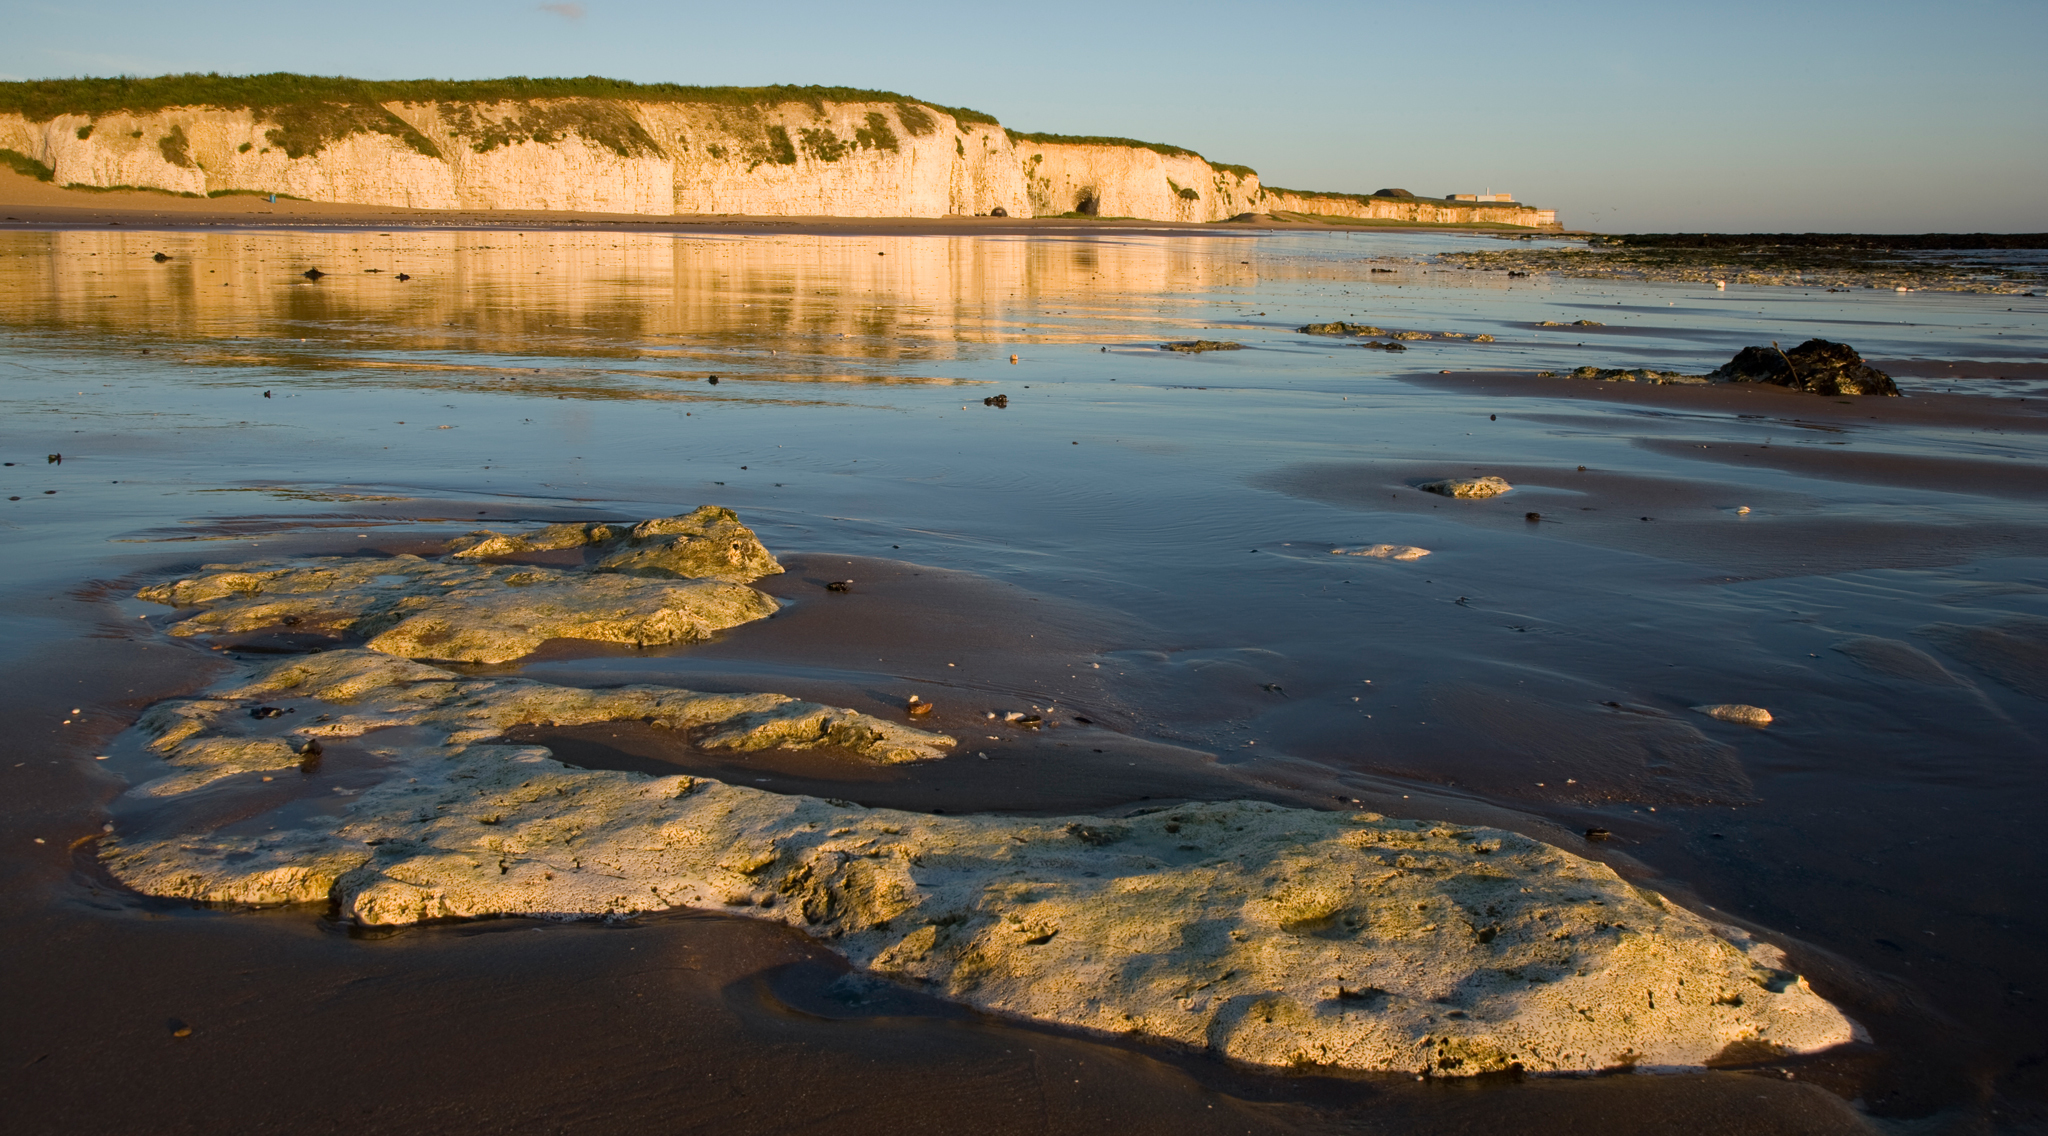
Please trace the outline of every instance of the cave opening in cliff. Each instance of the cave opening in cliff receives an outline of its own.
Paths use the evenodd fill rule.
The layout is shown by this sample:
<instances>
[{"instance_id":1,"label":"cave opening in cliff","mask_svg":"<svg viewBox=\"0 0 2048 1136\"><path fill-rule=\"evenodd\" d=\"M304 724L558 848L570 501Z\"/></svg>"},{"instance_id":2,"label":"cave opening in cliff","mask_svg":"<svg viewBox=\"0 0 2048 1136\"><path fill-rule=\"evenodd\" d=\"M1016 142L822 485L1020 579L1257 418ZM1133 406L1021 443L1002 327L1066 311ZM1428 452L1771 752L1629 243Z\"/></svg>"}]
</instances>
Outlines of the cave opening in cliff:
<instances>
[{"instance_id":1,"label":"cave opening in cliff","mask_svg":"<svg viewBox=\"0 0 2048 1136\"><path fill-rule=\"evenodd\" d=\"M1098 215L1100 207L1099 199L1093 190L1084 190L1079 196L1075 206L1074 211L1080 214L1091 216Z\"/></svg>"}]
</instances>

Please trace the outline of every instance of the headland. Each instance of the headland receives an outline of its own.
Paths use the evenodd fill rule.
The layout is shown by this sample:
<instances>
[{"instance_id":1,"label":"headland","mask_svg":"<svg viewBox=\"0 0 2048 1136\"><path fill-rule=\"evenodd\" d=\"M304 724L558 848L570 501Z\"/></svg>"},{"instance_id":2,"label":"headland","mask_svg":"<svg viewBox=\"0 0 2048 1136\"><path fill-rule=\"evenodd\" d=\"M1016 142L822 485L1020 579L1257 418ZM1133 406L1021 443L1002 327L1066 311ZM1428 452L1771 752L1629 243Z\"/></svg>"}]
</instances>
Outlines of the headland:
<instances>
[{"instance_id":1,"label":"headland","mask_svg":"<svg viewBox=\"0 0 2048 1136\"><path fill-rule=\"evenodd\" d=\"M206 203L241 196L271 207L289 202L437 211L590 213L640 218L729 215L817 218L1112 218L1193 225L1280 214L1305 221L1468 225L1554 231L1556 212L1513 203L1267 189L1249 166L1215 162L1183 147L1123 138L1010 131L989 114L884 92L832 87L693 87L586 79L385 82L277 74L37 81L0 84L0 162L18 174L75 194L144 193Z\"/></svg>"}]
</instances>

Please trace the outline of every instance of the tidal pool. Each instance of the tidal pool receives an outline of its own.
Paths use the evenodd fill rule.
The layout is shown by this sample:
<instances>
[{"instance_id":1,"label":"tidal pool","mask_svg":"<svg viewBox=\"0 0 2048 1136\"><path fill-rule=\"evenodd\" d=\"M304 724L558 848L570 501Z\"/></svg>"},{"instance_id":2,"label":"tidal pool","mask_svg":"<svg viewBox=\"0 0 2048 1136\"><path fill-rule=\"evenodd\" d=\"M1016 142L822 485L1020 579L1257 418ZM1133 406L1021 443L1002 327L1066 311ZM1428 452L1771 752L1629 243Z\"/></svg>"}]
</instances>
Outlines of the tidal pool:
<instances>
[{"instance_id":1,"label":"tidal pool","mask_svg":"<svg viewBox=\"0 0 2048 1136\"><path fill-rule=\"evenodd\" d=\"M293 1078L313 1057L296 1031L315 1018L366 1047L398 1110L480 1034L496 1070L461 1098L501 1116L556 1115L543 1070L567 1069L617 1115L664 1116L676 1100L624 1087L685 1068L699 1121L882 1128L886 1101L950 1078L927 1121L1000 1102L1020 1131L1109 1118L1143 1130L1242 1122L1249 1129L1629 1126L1677 1110L1721 1131L1857 1131L1864 1115L2020 1126L2044 1108L2040 824L2048 753L2048 299L1566 281L1438 268L1433 253L1498 247L1490 238L1436 234L1052 232L1029 236L671 235L545 231L106 231L0 232L0 525L6 536L6 873L25 902L0 939L30 1027L3 1041L44 1121L176 1115L243 1068ZM284 637L192 642L163 633L175 617L133 593L209 564L288 556L425 552L466 531L665 516L707 504L732 507L790 570L759 583L784 610L704 643L642 651L561 646L489 671L575 686L639 683L786 694L883 716L917 693L962 751L942 763L852 770L796 753L740 759L679 751L644 731L538 730L521 737L588 768L678 772L898 809L1050 815L1251 797L1510 828L1607 864L1714 919L1756 927L1874 1038L1818 1058L1729 1057L1740 1072L1468 1086L1248 1073L1210 1059L985 1019L894 987L861 986L802 940L743 920L659 915L632 925L458 924L349 939L316 908L265 914L179 908L126 893L98 872L91 844L151 760L123 731L145 705L310 644ZM1584 366L1708 371L1748 344L1846 341L1899 380L1904 399L1830 399L1769 389L1637 388L1536 377ZM1292 329L1334 319L1432 335L1395 354ZM1516 488L1483 501L1420 492L1422 482L1494 475ZM295 793L358 793L369 757L335 763ZM1764 729L1692 712L1726 702L1768 708ZM798 1060L817 1091L806 1106L776 1086ZM135 1088L65 1100L113 1067ZM1332 556L1378 544L1429 550L1422 558ZM1176 354L1159 343L1236 341L1244 350ZM1060 724L1035 731L996 724L1013 711ZM275 1101L219 1116L261 1125Z\"/></svg>"}]
</instances>

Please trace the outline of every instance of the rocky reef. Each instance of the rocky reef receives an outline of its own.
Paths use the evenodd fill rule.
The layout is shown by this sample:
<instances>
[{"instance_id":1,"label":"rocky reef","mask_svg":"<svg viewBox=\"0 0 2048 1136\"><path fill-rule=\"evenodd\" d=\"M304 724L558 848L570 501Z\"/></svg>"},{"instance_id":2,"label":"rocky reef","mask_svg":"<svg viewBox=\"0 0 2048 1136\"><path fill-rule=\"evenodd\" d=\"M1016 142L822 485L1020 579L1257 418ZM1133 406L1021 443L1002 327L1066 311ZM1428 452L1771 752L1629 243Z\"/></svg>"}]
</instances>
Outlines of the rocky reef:
<instances>
[{"instance_id":1,"label":"rocky reef","mask_svg":"<svg viewBox=\"0 0 2048 1136\"><path fill-rule=\"evenodd\" d=\"M482 532L452 542L450 563L416 557L326 557L205 566L206 574L141 589L137 597L178 608L184 614L167 629L177 637L276 631L303 638L363 643L372 650L403 657L474 663L505 663L529 655L549 639L576 639L648 647L694 641L774 613L778 603L745 583L783 569L730 510L708 505L686 515L623 525L555 525L525 536ZM581 548L597 559L587 567L487 564L475 561Z\"/></svg>"},{"instance_id":2,"label":"rocky reef","mask_svg":"<svg viewBox=\"0 0 2048 1136\"><path fill-rule=\"evenodd\" d=\"M477 679L359 649L278 663L211 694L154 708L142 726L178 772L136 790L162 800L205 789L214 803L263 769L291 770L307 742L355 738L375 746L383 777L337 809L275 810L275 827L230 823L202 831L108 837L101 855L111 873L142 892L229 904L323 903L366 926L511 914L616 916L689 905L786 923L820 940L862 968L995 1013L1197 1048L1246 1063L1462 1076L1484 1073L1696 1069L1728 1049L1806 1052L1850 1041L1855 1027L1790 971L1778 951L1633 887L1605 866L1507 831L1238 801L1161 806L1118 817L941 817L775 793L699 778L573 769L541 748L492 742L514 723L649 719L709 746L837 745L858 761L936 758L951 740L860 715L766 695L707 695L639 686L597 692L504 678ZM268 741L272 762L242 757Z\"/></svg>"},{"instance_id":3,"label":"rocky reef","mask_svg":"<svg viewBox=\"0 0 2048 1136\"><path fill-rule=\"evenodd\" d=\"M418 659L516 659L550 636L613 642L676 642L774 610L746 581L781 568L731 511L709 507L635 524L583 523L457 538L447 559L339 557L229 567L144 589L145 596L186 609L172 635L310 626L348 645L248 668L201 695L152 705L133 729L137 782L119 801L99 855L110 874L142 893L231 906L318 903L363 926L491 916L612 917L692 906L789 924L869 971L993 1013L1200 1049L1244 1063L1438 1075L1700 1068L1724 1052L1808 1052L1849 1041L1856 1027L1788 970L1780 951L1633 887L1605 865L1504 830L1238 800L1149 806L1107 816L929 816L698 778L576 768L521 738L543 729L629 723L674 738L674 753L797 749L854 767L939 760L957 745L951 736L774 693L718 694L647 685L590 689L454 671ZM1487 476L1422 486L1452 496L1491 495L1507 483ZM1426 549L1377 543L1350 555L1412 562ZM583 560L565 567L485 562L518 557Z\"/></svg>"},{"instance_id":4,"label":"rocky reef","mask_svg":"<svg viewBox=\"0 0 2048 1136\"><path fill-rule=\"evenodd\" d=\"M1637 382L1654 385L1702 385L1718 382L1764 383L1820 395L1900 396L1896 385L1887 374L1867 365L1852 347L1815 338L1785 352L1775 345L1746 347L1728 363L1705 375L1641 368L1634 369L1578 367L1568 377L1583 380L1617 382Z\"/></svg>"},{"instance_id":5,"label":"rocky reef","mask_svg":"<svg viewBox=\"0 0 2048 1136\"><path fill-rule=\"evenodd\" d=\"M1640 368L1628 369L1586 367L1578 367L1569 373L1569 377L1582 380L1621 382L1639 382L1655 385L1704 385L1711 381L1707 376L1686 374L1679 372Z\"/></svg>"}]
</instances>

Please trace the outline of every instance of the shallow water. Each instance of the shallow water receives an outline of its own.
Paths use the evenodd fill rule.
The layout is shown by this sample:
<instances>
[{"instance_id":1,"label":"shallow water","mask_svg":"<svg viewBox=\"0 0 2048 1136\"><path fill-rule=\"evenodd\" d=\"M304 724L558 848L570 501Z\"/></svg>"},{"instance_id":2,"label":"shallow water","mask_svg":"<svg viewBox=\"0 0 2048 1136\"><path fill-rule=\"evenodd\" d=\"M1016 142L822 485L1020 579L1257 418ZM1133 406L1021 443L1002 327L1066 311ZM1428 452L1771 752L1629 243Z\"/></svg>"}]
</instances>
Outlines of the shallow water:
<instances>
[{"instance_id":1,"label":"shallow water","mask_svg":"<svg viewBox=\"0 0 2048 1136\"><path fill-rule=\"evenodd\" d=\"M89 582L298 551L401 550L474 525L665 515L710 502L732 506L794 570L770 585L794 604L775 624L658 656L565 651L524 669L563 682L668 681L701 689L774 689L879 711L911 691L935 701L963 736L984 711L1038 706L1089 718L1111 772L1033 740L933 782L953 806L1049 810L1251 786L1511 811L1547 840L1598 826L1614 839L1582 845L1684 899L1789 936L1816 980L1872 1027L1877 1045L1809 1074L1873 1114L1999 1125L2043 1108L2041 849L2048 725L2048 401L2034 379L2048 353L2048 300L1512 279L1431 268L1428 254L1491 242L1445 234L1109 233L981 238L812 235L688 236L476 231L0 233L0 498L8 564L0 612L16 671L93 635L165 649L144 605L91 598L97 631L50 603ZM1533 378L1583 365L1708 371L1746 344L1842 340L1896 373L1911 397L1872 407L1775 391L1609 390ZM1291 330L1331 319L1497 340L1435 338L1390 355ZM50 790L9 815L10 833L58 814L97 826L105 790ZM1518 486L1492 501L1448 501L1414 485L1484 471ZM1712 720L1689 706L1752 702L1777 716L1764 731ZM1411 563L1330 554L1380 542L1432 550ZM1321 1116L1312 1085L1246 1092ZM1246 350L1183 356L1156 345L1193 338L1239 341ZM1468 1124L1467 1104L1422 1101L1420 1123ZM53 714L26 683L10 696L23 722ZM1581 1099L1578 1116L1631 1107L1617 1088ZM903 805L925 788L891 780L874 801ZM804 767L786 787L817 792L831 771ZM59 734L33 752L91 763ZM823 592L836 556L855 593Z\"/></svg>"}]
</instances>

